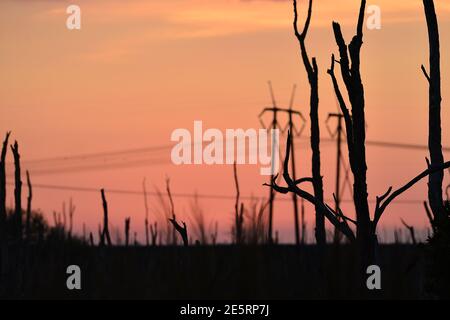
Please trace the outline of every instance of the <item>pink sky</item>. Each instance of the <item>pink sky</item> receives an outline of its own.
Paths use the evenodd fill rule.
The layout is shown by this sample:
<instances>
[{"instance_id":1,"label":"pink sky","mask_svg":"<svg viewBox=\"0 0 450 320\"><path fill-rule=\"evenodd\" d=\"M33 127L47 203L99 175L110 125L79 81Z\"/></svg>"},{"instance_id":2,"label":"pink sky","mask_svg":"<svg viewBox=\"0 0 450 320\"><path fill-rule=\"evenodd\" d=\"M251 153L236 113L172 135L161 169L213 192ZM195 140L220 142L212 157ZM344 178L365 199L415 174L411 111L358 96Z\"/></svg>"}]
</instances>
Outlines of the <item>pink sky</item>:
<instances>
[{"instance_id":1,"label":"pink sky","mask_svg":"<svg viewBox=\"0 0 450 320\"><path fill-rule=\"evenodd\" d=\"M178 127L192 130L193 120L202 120L206 128L259 128L258 113L271 103L267 88L267 80L272 80L278 103L287 106L293 83L298 85L295 107L308 116L309 88L292 28L292 6L290 1L187 0L168 1L120 0L104 1L7 1L0 2L0 118L0 131L13 130L12 138L19 141L23 161L80 154L169 145L171 132ZM427 65L428 53L426 28L421 0L398 1L376 0L382 11L382 30L365 30L362 71L367 103L368 139L419 144L427 143L427 84L420 70L421 63ZM126 155L127 162L149 160L149 164L105 170L43 174L49 165L28 166L34 183L95 188L141 190L142 179L146 176L149 191L155 186L163 189L166 175L172 179L172 192L235 195L231 166L175 166L170 163L170 148L140 157ZM338 1L315 1L312 24L307 43L311 56L316 56L319 64L321 136L329 138L324 123L328 112L336 112L336 104L329 77L326 73L331 53L337 53L331 28L331 20L341 21L347 40L353 34L359 4L357 0ZM370 146L368 150L369 197L373 199L391 185L399 187L425 167L426 150L396 150ZM72 197L77 207L75 221L78 231L84 221L93 232L101 219L100 193L36 189L32 206L42 209L50 219L52 210L60 210L63 201ZM443 107L443 145L450 146L448 105L450 62L450 4L446 1L436 1L441 35ZM132 229L143 230L144 206L142 196L109 194L112 225L122 229L125 216L132 216ZM400 216L417 227L425 226L427 221L421 205L416 204L392 204L382 219L382 228L400 227ZM207 221L218 221L222 236L228 236L233 209L233 200L201 200ZM257 166L238 167L242 195L266 196L269 191L261 185L268 180L259 175ZM322 168L325 184L325 198L331 198L334 188L335 148L333 143L322 142ZM293 239L293 216L290 202L278 202L275 213L275 229L280 230L282 240ZM65 10L69 3L77 3L82 9L82 30L67 31ZM310 155L308 145L304 140L297 154L299 173L304 176L310 176ZM402 196L399 200L423 200L426 196L426 180ZM179 218L189 221L189 201L177 198L175 203ZM307 205L308 226L313 226L313 211ZM353 213L352 206L345 204L345 212ZM12 189L8 189L8 203L12 202ZM306 1L300 1L300 9L304 11ZM156 207L155 198L150 198L151 207ZM157 216L152 210L150 218L155 220ZM445 184L450 182L447 174Z\"/></svg>"}]
</instances>

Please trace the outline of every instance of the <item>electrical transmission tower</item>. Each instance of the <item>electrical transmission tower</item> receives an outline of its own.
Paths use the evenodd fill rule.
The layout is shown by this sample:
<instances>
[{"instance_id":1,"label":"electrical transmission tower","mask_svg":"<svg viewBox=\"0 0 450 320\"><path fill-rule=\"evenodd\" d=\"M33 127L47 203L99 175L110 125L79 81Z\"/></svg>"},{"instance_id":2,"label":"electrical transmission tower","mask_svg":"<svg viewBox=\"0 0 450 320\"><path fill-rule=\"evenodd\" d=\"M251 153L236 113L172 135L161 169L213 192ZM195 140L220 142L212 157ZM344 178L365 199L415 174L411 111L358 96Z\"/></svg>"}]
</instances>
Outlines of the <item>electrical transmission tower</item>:
<instances>
[{"instance_id":1,"label":"electrical transmission tower","mask_svg":"<svg viewBox=\"0 0 450 320\"><path fill-rule=\"evenodd\" d=\"M293 109L293 105L295 96L296 85L293 86L289 107L287 108L279 108L276 102L271 82L269 80L268 84L272 102L272 107L264 108L262 112L259 115L259 119L262 127L266 129L266 127L262 119L263 115L267 112L272 112L271 130L279 129L283 134L289 129L292 137L291 152L291 157L292 175L295 181L296 178L294 148L294 136L297 137L301 136L305 126L306 120L300 112ZM270 187L269 200L269 215L268 238L269 243L273 243L273 214L275 193L272 187ZM295 232L296 244L300 245L300 237L298 207L297 199L295 193L292 193L292 199L294 207ZM288 113L288 124L283 128L281 127L277 117L279 113ZM274 160L275 152L274 148L278 147L278 143L275 144L274 131L272 131L272 166L274 165ZM299 130L295 125L294 116L298 116L302 124ZM271 182L274 177L273 172L273 166L272 171Z\"/></svg>"},{"instance_id":2,"label":"electrical transmission tower","mask_svg":"<svg viewBox=\"0 0 450 320\"><path fill-rule=\"evenodd\" d=\"M332 138L336 137L336 148L337 152L336 161L336 168L335 191L334 195L335 203L335 209L338 213L340 209L341 197L341 167L345 166L345 178L344 183L349 183L348 167L343 163L342 150L342 137L344 133L342 124L344 117L344 115L340 113L329 113L326 122L327 129L329 133ZM328 123L333 118L337 118L337 127L335 131L330 130ZM338 243L341 241L342 235L335 227L334 234L334 242Z\"/></svg>"}]
</instances>

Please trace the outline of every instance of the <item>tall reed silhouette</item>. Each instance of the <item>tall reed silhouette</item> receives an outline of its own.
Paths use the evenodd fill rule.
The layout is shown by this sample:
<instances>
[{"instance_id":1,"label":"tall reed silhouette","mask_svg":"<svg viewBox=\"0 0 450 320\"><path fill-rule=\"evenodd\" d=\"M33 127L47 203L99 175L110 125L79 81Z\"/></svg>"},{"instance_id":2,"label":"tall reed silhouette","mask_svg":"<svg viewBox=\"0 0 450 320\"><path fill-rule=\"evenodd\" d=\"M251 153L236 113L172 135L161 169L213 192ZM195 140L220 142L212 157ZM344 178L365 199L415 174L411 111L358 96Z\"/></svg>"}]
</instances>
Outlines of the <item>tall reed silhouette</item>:
<instances>
[{"instance_id":1,"label":"tall reed silhouette","mask_svg":"<svg viewBox=\"0 0 450 320\"><path fill-rule=\"evenodd\" d=\"M234 235L234 242L237 244L243 244L244 240L244 204L240 202L240 191L238 178L237 171L237 166L235 161L233 167L233 173L236 191L236 197L234 209L235 209L234 216L234 226L232 230L232 234Z\"/></svg>"}]
</instances>

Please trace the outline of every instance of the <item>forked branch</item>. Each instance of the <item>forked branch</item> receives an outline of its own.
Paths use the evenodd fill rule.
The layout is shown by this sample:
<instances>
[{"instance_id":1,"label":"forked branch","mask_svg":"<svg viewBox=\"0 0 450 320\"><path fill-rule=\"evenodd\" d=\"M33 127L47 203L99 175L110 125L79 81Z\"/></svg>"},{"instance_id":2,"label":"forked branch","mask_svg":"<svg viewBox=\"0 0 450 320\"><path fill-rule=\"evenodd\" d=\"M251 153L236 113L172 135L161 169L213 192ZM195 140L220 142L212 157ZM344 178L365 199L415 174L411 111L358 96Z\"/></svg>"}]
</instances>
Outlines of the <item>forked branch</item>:
<instances>
[{"instance_id":1,"label":"forked branch","mask_svg":"<svg viewBox=\"0 0 450 320\"><path fill-rule=\"evenodd\" d=\"M284 187L277 185L275 179L272 180L270 186L274 188L277 192L284 193L293 192L297 195L316 206L331 223L351 241L355 241L355 236L353 231L348 225L347 221L354 221L345 216L342 212L337 212L323 202L318 200L315 196L304 190L299 188L300 182L310 181L310 178L305 178L293 181L289 173L289 164L291 145L291 134L289 130L286 147L286 155L283 170L283 177L288 187Z\"/></svg>"},{"instance_id":2,"label":"forked branch","mask_svg":"<svg viewBox=\"0 0 450 320\"><path fill-rule=\"evenodd\" d=\"M442 171L450 167L450 160L440 165L434 167L430 166L403 186L391 193L392 187L389 188L387 192L383 196L377 197L376 204L376 208L374 218L374 226L376 227L377 224L386 208L394 199L413 186L422 179L434 173Z\"/></svg>"}]
</instances>

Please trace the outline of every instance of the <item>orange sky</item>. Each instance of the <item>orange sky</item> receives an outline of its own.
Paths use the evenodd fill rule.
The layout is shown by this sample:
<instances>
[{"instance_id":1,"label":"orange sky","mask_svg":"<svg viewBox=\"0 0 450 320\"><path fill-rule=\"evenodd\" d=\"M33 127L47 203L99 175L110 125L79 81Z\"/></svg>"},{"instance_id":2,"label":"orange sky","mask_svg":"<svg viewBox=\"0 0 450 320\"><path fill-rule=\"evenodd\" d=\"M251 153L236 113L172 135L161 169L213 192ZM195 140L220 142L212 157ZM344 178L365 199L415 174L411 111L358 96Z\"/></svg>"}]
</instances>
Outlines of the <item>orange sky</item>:
<instances>
[{"instance_id":1,"label":"orange sky","mask_svg":"<svg viewBox=\"0 0 450 320\"><path fill-rule=\"evenodd\" d=\"M272 80L279 105L288 105L292 84L298 85L295 107L308 116L308 86L292 28L292 7L290 1L186 0L139 0L57 1L5 0L0 3L0 131L13 130L13 139L19 140L23 160L165 145L170 144L170 133L177 128L192 128L194 120L202 120L205 127L224 128L259 128L258 112L270 103L266 81ZM420 70L421 63L427 64L428 53L426 29L421 0L376 0L382 11L382 30L365 31L362 71L367 103L368 139L374 140L427 144L427 84ZM171 176L173 193L234 194L231 166L175 166L170 164L170 150L147 155L151 163L127 168L44 174L45 166L30 168L34 183L88 187L140 190L143 177L147 178L149 190L155 185L163 189L165 176ZM326 73L331 53L337 53L331 29L331 20L341 21L347 39L353 34L359 2L352 0L321 0L315 2L312 24L307 42L310 54L317 57L320 71L320 116L323 124L328 112L337 110L329 77ZM424 168L426 152L368 147L369 191L372 200L390 185L399 186ZM62 202L72 196L77 207L76 226L78 231L83 221L94 231L101 218L100 194L83 192L36 189L33 205L49 214L54 210L60 210ZM450 2L436 0L441 33L444 145L450 146L448 103L450 62ZM109 195L112 225L122 229L124 216L132 216L132 228L141 231L144 212L142 197L130 195ZM382 227L400 226L400 217L419 227L426 225L426 217L420 204L393 204L382 219ZM202 200L207 221L218 221L222 236L228 236L233 208L233 200ZM267 180L258 174L259 166L238 167L243 194L266 195L268 191L260 185ZM322 159L326 199L334 192L335 144L323 142ZM289 202L276 203L275 229L282 231L282 240L292 240L292 215ZM82 30L67 31L65 8L73 2L82 9ZM310 154L305 141L297 155L300 174L310 175ZM426 181L402 196L401 200L426 198ZM180 217L188 221L189 202L177 198L176 204ZM312 226L312 211L308 205L308 224ZM324 124L320 135L329 137ZM12 202L12 190L8 189L8 201ZM300 9L305 9L305 1L300 1ZM346 211L352 213L353 207L346 205Z\"/></svg>"}]
</instances>

